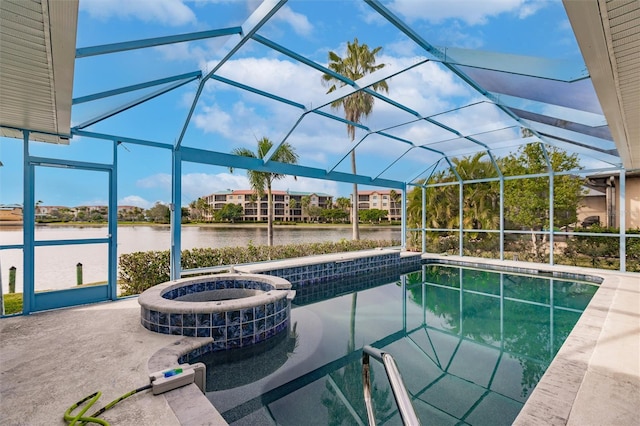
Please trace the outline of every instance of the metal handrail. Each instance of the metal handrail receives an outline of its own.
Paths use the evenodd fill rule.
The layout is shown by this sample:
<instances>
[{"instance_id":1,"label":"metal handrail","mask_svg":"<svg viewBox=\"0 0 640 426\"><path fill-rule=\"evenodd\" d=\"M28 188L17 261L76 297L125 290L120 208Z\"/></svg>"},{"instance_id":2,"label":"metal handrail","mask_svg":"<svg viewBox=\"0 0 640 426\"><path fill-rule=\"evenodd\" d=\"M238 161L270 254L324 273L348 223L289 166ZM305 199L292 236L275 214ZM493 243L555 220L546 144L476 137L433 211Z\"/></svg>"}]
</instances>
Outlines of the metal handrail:
<instances>
[{"instance_id":1,"label":"metal handrail","mask_svg":"<svg viewBox=\"0 0 640 426\"><path fill-rule=\"evenodd\" d=\"M373 409L371 393L370 375L369 358L372 357L383 364L388 379L402 420L404 425L415 426L421 425L415 412L408 393L396 364L393 358L390 354L369 346L364 346L362 358L363 370L363 382L364 398L367 410L369 425L375 425L376 423Z\"/></svg>"}]
</instances>

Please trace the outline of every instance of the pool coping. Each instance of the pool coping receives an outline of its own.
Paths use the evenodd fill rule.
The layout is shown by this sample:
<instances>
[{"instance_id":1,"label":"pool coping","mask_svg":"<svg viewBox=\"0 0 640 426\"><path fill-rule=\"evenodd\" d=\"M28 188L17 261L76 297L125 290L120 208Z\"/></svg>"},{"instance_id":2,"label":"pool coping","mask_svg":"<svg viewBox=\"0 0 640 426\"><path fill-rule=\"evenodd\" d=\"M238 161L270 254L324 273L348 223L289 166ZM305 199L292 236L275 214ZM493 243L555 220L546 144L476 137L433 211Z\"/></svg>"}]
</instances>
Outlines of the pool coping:
<instances>
[{"instance_id":1,"label":"pool coping","mask_svg":"<svg viewBox=\"0 0 640 426\"><path fill-rule=\"evenodd\" d=\"M600 286L571 332L547 369L515 420L514 425L632 424L639 417L634 400L640 402L640 353L637 336L640 329L634 329L635 324L640 326L640 321L630 322L632 337L622 342L615 341L616 351L620 351L619 347L623 342L627 359L636 360L636 366L623 367L616 359L604 361L598 344L609 340L619 324L621 319L612 319L610 313L615 311L619 291L631 291L640 294L640 274L618 272L566 266L454 256L423 254L422 258L425 263L438 263L524 273L549 273L558 277L586 280ZM227 424L220 414L194 383L185 387L163 394L181 424L222 426ZM179 358L195 349L212 341L206 338L186 337L156 352L148 361L149 371L157 371L177 365ZM613 399L621 397L614 392L602 396L594 389L593 380L606 380L609 387L614 386L622 374L625 378L626 401L616 404L617 410L608 409ZM640 298L631 299L632 311L621 310L637 317L640 310ZM612 373L603 373L602 368L608 368Z\"/></svg>"}]
</instances>

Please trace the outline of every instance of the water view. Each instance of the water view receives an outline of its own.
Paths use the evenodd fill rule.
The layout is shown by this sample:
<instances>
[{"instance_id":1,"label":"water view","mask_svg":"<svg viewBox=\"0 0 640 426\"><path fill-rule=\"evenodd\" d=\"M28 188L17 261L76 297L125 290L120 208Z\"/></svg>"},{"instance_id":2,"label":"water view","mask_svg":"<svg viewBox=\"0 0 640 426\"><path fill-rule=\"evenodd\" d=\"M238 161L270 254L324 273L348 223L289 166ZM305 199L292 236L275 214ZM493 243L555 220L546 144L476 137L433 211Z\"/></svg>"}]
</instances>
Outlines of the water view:
<instances>
[{"instance_id":1,"label":"water view","mask_svg":"<svg viewBox=\"0 0 640 426\"><path fill-rule=\"evenodd\" d=\"M35 280L36 291L68 288L77 284L77 264L82 263L82 277L84 283L107 281L107 244L76 244L67 246L52 246L36 247L35 256ZM250 242L255 245L267 244L267 227L252 227L248 226L226 227L189 226L182 228L182 248L187 249L212 247L245 246ZM170 226L124 226L118 228L118 255L140 251L169 250L171 241ZM321 227L281 226L274 230L274 244L278 245L332 241L336 242L342 239L351 239L351 227ZM55 226L37 226L36 231L36 241L45 240L70 240L96 238L106 238L108 233L107 226L69 227ZM3 294L8 292L9 268L16 267L16 292L22 292L22 249L0 250L0 264ZM361 239L388 240L401 240L401 227L360 227ZM0 245L23 244L22 227L1 227L0 232Z\"/></svg>"}]
</instances>

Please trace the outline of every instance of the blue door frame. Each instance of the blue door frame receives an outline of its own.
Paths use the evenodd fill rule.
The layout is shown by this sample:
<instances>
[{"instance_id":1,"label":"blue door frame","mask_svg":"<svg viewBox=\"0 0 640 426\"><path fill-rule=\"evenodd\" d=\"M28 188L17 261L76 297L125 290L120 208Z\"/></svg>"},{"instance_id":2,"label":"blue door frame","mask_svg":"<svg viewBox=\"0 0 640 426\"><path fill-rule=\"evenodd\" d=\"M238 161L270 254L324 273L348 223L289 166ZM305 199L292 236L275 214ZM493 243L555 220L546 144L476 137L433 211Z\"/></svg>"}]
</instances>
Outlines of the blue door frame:
<instances>
[{"instance_id":1,"label":"blue door frame","mask_svg":"<svg viewBox=\"0 0 640 426\"><path fill-rule=\"evenodd\" d=\"M113 164L106 164L65 160L32 156L29 152L29 132L24 131L24 195L23 218L23 314L85 304L117 299L117 146L117 142L113 142ZM91 171L102 173L108 173L109 179L108 224L108 234L107 238L35 241L35 171L36 167L52 167ZM35 293L35 247L46 246L58 246L84 244L103 244L108 244L108 271L107 284Z\"/></svg>"}]
</instances>

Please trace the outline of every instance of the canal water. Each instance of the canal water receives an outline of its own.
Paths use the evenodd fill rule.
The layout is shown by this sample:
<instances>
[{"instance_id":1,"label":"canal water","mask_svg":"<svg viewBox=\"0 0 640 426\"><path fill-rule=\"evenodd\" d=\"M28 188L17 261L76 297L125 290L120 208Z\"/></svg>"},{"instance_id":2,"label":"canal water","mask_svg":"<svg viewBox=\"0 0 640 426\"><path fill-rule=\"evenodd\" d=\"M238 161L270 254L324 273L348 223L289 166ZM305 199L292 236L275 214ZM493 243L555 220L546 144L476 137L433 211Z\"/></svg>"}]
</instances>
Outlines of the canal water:
<instances>
[{"instance_id":1,"label":"canal water","mask_svg":"<svg viewBox=\"0 0 640 426\"><path fill-rule=\"evenodd\" d=\"M68 288L77 284L77 264L82 264L82 283L102 282L107 280L107 244L76 244L67 246L51 246L35 247L35 281L36 291ZM226 227L188 226L182 228L182 249L247 246L250 242L254 245L265 245L267 241L267 227ZM169 250L171 239L169 226L124 226L118 228L117 255L141 251ZM311 227L291 225L274 228L274 244L278 245L347 240L351 240L351 227ZM108 232L105 226L62 227L58 226L36 226L36 241L47 240L75 240L107 237ZM16 268L16 292L22 292L22 272L23 258L21 249L0 250L0 267L3 293L8 293L9 270L12 266ZM360 228L361 239L382 240L401 239L400 227ZM22 228L2 226L0 230L0 245L22 244Z\"/></svg>"}]
</instances>

